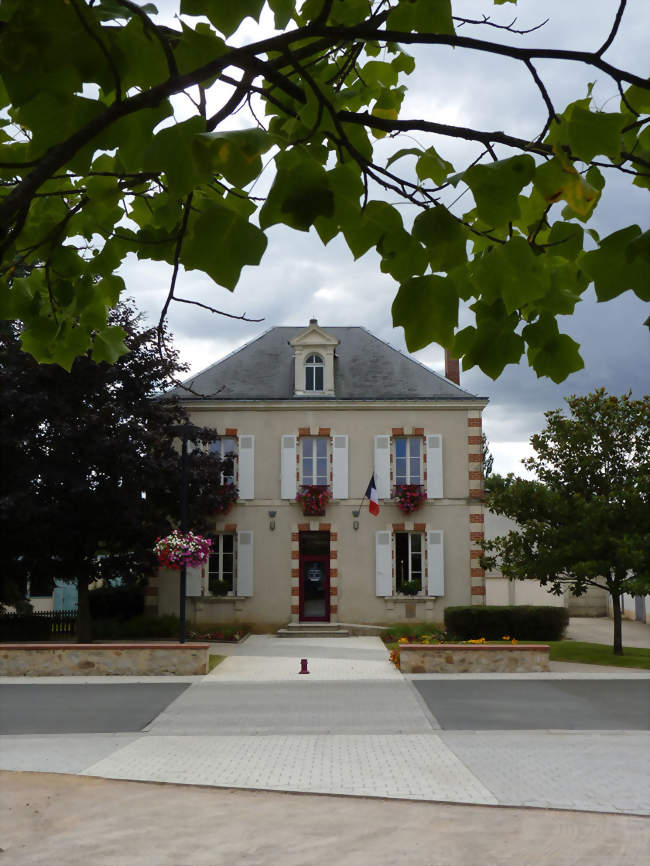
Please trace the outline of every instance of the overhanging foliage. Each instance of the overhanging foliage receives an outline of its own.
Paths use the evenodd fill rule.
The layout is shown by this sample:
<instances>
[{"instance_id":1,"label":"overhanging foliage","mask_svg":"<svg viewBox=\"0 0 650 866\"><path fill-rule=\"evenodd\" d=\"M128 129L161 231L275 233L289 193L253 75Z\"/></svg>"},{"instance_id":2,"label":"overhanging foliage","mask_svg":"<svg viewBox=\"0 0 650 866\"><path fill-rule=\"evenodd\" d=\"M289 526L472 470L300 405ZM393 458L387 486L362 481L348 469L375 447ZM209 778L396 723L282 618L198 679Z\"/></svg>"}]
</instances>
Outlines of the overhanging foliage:
<instances>
[{"instance_id":1,"label":"overhanging foliage","mask_svg":"<svg viewBox=\"0 0 650 866\"><path fill-rule=\"evenodd\" d=\"M192 303L175 292L178 267L203 271L219 285L233 291L245 266L261 263L270 227L280 223L302 232L315 228L324 244L341 234L356 259L373 248L399 287L393 307L393 322L404 327L409 351L436 341L494 378L525 353L536 374L560 381L583 365L576 342L558 330L557 315L571 313L590 282L602 302L628 290L649 301L649 234L636 225L623 225L605 239L585 228L612 173L646 189L650 181L650 84L638 71L615 68L606 58L627 4L621 0L606 41L591 51L531 47L514 23L458 17L450 0L185 0L173 29L156 24L155 6L124 0L4 0L0 13L0 104L6 108L0 162L0 316L23 321L22 346L40 360L70 367L74 359L91 349L94 360L114 362L125 349L121 329L107 324L107 309L115 305L125 286L115 272L127 254L170 263L172 276L160 326L172 301ZM538 135L530 141L509 133L399 116L408 77L419 73L408 46L454 46L453 62L462 64L466 51L512 59L514 70L525 73L546 116ZM561 112L535 65L540 60L588 66L621 94L618 106L604 112L584 93ZM469 165L453 166L441 146L395 147L387 158L374 145L387 136L415 132L475 143L478 153ZM265 9L274 15L275 33L250 43L232 37L246 18L259 19ZM266 163L274 172L267 197L259 198L254 190ZM476 324L458 331L459 302L470 302ZM503 31L523 36L516 46L480 37ZM173 116L181 93L193 104L191 117ZM251 127L236 129L235 112L247 102ZM385 195L417 210L412 224Z\"/></svg>"}]
</instances>

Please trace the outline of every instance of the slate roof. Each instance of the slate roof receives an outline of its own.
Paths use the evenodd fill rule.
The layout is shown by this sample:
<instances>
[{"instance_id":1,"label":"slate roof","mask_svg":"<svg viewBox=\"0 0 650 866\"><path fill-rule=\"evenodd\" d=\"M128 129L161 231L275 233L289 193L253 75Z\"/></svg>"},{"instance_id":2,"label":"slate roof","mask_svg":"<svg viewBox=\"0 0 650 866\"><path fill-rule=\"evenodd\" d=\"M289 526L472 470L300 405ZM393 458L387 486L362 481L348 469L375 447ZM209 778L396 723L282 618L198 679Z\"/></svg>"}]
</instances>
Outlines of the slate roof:
<instances>
[{"instance_id":1,"label":"slate roof","mask_svg":"<svg viewBox=\"0 0 650 866\"><path fill-rule=\"evenodd\" d=\"M372 401L379 400L485 400L466 391L378 338L362 327L328 327L321 325L322 329L341 341L335 352L334 367L335 396L314 395L294 396L294 364L293 349L287 342L305 331L305 327L274 327L255 339L185 382L195 394L178 387L167 393L185 401L212 400L277 400L302 402L316 400Z\"/></svg>"}]
</instances>

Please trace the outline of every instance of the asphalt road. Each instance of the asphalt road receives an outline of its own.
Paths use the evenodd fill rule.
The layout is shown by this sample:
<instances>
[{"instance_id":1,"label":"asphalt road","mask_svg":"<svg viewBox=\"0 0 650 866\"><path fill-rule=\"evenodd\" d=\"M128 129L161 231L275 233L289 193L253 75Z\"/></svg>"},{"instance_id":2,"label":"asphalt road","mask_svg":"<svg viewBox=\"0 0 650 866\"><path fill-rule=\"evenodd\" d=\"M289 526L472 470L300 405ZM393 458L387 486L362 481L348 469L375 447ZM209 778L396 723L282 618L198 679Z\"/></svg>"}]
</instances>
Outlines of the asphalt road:
<instances>
[{"instance_id":1,"label":"asphalt road","mask_svg":"<svg viewBox=\"0 0 650 866\"><path fill-rule=\"evenodd\" d=\"M36 684L8 684L0 686L0 734L100 733L139 732L188 687L187 683L136 683L91 685L83 684L40 685Z\"/></svg>"},{"instance_id":2,"label":"asphalt road","mask_svg":"<svg viewBox=\"0 0 650 866\"><path fill-rule=\"evenodd\" d=\"M634 680L598 679L594 680L456 680L432 680L412 681L443 730L650 730L650 680Z\"/></svg>"},{"instance_id":3,"label":"asphalt road","mask_svg":"<svg viewBox=\"0 0 650 866\"><path fill-rule=\"evenodd\" d=\"M306 689L299 684L204 685L188 690L187 683L21 684L0 685L0 734L128 733L148 728L159 734L270 733L415 733L430 730L428 721L418 710L415 688L443 730L645 730L650 728L650 680L471 680L428 680L393 683L329 683Z\"/></svg>"}]
</instances>

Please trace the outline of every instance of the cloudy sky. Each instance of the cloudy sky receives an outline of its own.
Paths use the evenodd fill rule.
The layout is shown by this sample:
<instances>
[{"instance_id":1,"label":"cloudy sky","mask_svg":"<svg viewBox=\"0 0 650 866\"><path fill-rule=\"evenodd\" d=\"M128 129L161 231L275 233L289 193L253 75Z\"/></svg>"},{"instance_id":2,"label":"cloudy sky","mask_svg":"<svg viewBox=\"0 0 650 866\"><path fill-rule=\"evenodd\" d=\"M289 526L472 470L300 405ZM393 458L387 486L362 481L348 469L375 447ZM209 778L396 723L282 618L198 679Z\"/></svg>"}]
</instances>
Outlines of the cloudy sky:
<instances>
[{"instance_id":1,"label":"cloudy sky","mask_svg":"<svg viewBox=\"0 0 650 866\"><path fill-rule=\"evenodd\" d=\"M324 325L361 325L397 348L406 352L402 328L393 328L390 309L398 285L379 270L379 258L372 250L355 263L344 241L335 239L324 248L314 230L303 233L276 226L268 231L269 245L259 268L245 267L234 294L195 271L180 274L176 294L206 303L229 313L263 319L260 323L233 321L184 304L173 305L168 319L181 356L197 372L275 325L305 325L312 316ZM483 421L495 459L495 471L524 473L520 460L529 452L528 439L544 425L543 411L561 406L565 395L586 393L601 385L616 395L631 389L638 396L650 391L650 334L642 324L650 310L630 292L607 304L598 304L590 288L572 316L559 318L560 329L579 341L586 368L559 385L537 377L524 363L509 366L495 383L476 368L461 374L461 385L472 392L491 399ZM412 50L417 60L416 72L405 81L409 89L402 108L402 118L422 118L481 129L497 129L532 139L543 126L546 108L521 63L438 45ZM546 47L592 50L600 46L610 31L618 0L520 0L517 6L468 1L453 3L454 13L476 18L485 11L495 22L508 23L517 15L517 27L528 28L550 18L541 30L524 37L485 28L464 29L465 34ZM548 86L555 105L561 110L571 101L585 96L588 82L594 82L595 103L606 110L617 110L619 99L615 84L596 71L579 64L539 61L535 64ZM604 235L633 222L648 228L647 193L611 173L604 195L589 225ZM618 35L605 57L613 64L647 75L648 16L645 0L630 0ZM129 293L151 320L156 322L168 289L171 268L159 262L138 262L131 259L122 268ZM414 145L433 146L458 169L479 153L472 144L420 134L380 143L379 154ZM436 371L443 371L443 350L434 344L413 356ZM269 33L269 20L256 27L249 18L231 41L244 42ZM157 5L168 25L179 4L173 0L158 0ZM242 111L225 128L250 126L252 120ZM463 310L459 327L472 323L472 313ZM400 204L406 224L416 215ZM255 194L268 186L264 174ZM179 102L178 114L187 112ZM504 149L499 156L512 155Z\"/></svg>"}]
</instances>

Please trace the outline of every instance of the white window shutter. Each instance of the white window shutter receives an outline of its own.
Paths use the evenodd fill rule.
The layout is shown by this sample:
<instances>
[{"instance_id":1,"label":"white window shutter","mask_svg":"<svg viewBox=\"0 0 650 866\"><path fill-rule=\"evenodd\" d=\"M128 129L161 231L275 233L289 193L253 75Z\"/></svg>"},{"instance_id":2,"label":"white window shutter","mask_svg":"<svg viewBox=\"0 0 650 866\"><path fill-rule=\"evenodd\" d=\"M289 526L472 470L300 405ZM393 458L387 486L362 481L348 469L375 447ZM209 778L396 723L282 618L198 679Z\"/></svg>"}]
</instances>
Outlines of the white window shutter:
<instances>
[{"instance_id":1,"label":"white window shutter","mask_svg":"<svg viewBox=\"0 0 650 866\"><path fill-rule=\"evenodd\" d=\"M240 435L238 443L238 481L239 497L246 500L254 498L254 436L250 435Z\"/></svg>"},{"instance_id":2,"label":"white window shutter","mask_svg":"<svg viewBox=\"0 0 650 866\"><path fill-rule=\"evenodd\" d=\"M294 500L297 492L296 472L297 468L296 459L296 435L283 435L281 438L281 498Z\"/></svg>"},{"instance_id":3,"label":"white window shutter","mask_svg":"<svg viewBox=\"0 0 650 866\"><path fill-rule=\"evenodd\" d=\"M427 592L429 596L437 596L441 597L445 595L444 566L444 540L442 531L429 531L427 534L427 553L428 583Z\"/></svg>"},{"instance_id":4,"label":"white window shutter","mask_svg":"<svg viewBox=\"0 0 650 866\"><path fill-rule=\"evenodd\" d=\"M442 445L442 435L426 435L427 455L427 499L443 498L443 468Z\"/></svg>"},{"instance_id":5,"label":"white window shutter","mask_svg":"<svg viewBox=\"0 0 650 866\"><path fill-rule=\"evenodd\" d=\"M376 596L392 596L392 564L391 535L391 531L376 531Z\"/></svg>"},{"instance_id":6,"label":"white window shutter","mask_svg":"<svg viewBox=\"0 0 650 866\"><path fill-rule=\"evenodd\" d=\"M374 477L378 498L383 499L390 498L390 436L386 435L375 435L374 440Z\"/></svg>"},{"instance_id":7,"label":"white window shutter","mask_svg":"<svg viewBox=\"0 0 650 866\"><path fill-rule=\"evenodd\" d=\"M188 566L186 569L186 596L191 597L197 597L202 595L202 572L203 566L195 567Z\"/></svg>"},{"instance_id":8,"label":"white window shutter","mask_svg":"<svg viewBox=\"0 0 650 866\"><path fill-rule=\"evenodd\" d=\"M333 435L333 475L332 494L334 499L348 499L348 435Z\"/></svg>"},{"instance_id":9,"label":"white window shutter","mask_svg":"<svg viewBox=\"0 0 650 866\"><path fill-rule=\"evenodd\" d=\"M237 531L237 565L236 588L236 595L249 597L253 595L253 532L249 531Z\"/></svg>"}]
</instances>

